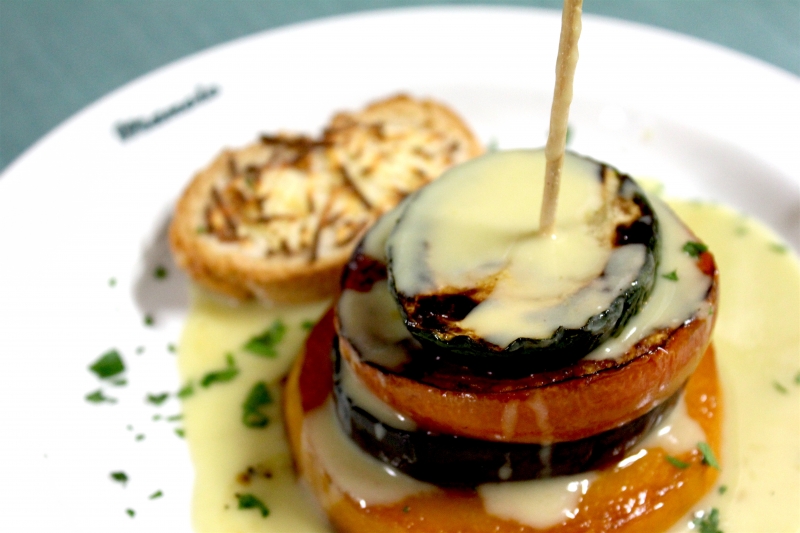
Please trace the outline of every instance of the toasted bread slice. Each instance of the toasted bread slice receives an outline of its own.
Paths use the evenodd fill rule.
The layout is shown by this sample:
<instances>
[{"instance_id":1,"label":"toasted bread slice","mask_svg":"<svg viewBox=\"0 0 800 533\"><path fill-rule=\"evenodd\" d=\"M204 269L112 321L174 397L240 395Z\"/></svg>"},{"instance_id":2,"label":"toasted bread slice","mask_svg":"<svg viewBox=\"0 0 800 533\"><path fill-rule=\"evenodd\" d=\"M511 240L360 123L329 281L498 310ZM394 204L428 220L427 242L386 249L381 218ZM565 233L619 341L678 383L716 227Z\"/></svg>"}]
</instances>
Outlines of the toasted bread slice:
<instances>
[{"instance_id":1,"label":"toasted bread slice","mask_svg":"<svg viewBox=\"0 0 800 533\"><path fill-rule=\"evenodd\" d=\"M341 270L366 228L410 193L439 176L445 169L482 153L481 145L457 115L440 103L400 95L371 104L361 112L336 114L320 139L288 134L262 137L258 142L240 149L223 151L209 166L196 175L179 200L170 230L171 247L177 263L197 282L217 292L240 299L257 297L283 304L324 298L337 293Z\"/></svg>"}]
</instances>

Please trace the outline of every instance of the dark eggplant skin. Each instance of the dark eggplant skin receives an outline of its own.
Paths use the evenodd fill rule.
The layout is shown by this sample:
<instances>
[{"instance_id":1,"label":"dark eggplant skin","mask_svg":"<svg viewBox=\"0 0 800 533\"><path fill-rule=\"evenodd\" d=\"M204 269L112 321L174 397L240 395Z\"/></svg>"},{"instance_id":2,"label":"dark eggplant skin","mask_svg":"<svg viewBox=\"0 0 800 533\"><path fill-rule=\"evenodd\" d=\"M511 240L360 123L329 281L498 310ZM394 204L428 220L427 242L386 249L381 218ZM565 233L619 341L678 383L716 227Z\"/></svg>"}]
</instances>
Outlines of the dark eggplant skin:
<instances>
[{"instance_id":1,"label":"dark eggplant skin","mask_svg":"<svg viewBox=\"0 0 800 533\"><path fill-rule=\"evenodd\" d=\"M618 196L632 202L640 212L630 225L617 227L613 245L643 244L645 248L645 260L634 281L603 311L590 317L584 326L575 329L559 326L549 338L518 338L505 347L498 346L483 339L460 331L454 324L466 316L479 302L475 295L477 291L412 297L398 292L393 281L390 250L388 267L389 287L399 305L406 326L410 332L423 346L430 357L456 365L467 367L477 374L490 374L500 378L516 378L536 372L557 370L575 363L608 339L618 335L631 318L636 315L646 302L654 288L660 253L660 244L658 220L644 192L633 179L602 163L598 163L599 179L604 180L607 173L615 173L619 180Z\"/></svg>"},{"instance_id":2,"label":"dark eggplant skin","mask_svg":"<svg viewBox=\"0 0 800 533\"><path fill-rule=\"evenodd\" d=\"M345 364L334 348L334 397L338 422L346 435L368 454L418 480L449 488L472 488L484 483L538 479L576 474L608 466L624 458L625 454L643 440L674 408L683 391L685 384L664 401L643 415L616 428L582 439L544 445L486 440L422 431L408 431L397 429L381 422L366 410L355 405L342 389L340 381L340 365Z\"/></svg>"}]
</instances>

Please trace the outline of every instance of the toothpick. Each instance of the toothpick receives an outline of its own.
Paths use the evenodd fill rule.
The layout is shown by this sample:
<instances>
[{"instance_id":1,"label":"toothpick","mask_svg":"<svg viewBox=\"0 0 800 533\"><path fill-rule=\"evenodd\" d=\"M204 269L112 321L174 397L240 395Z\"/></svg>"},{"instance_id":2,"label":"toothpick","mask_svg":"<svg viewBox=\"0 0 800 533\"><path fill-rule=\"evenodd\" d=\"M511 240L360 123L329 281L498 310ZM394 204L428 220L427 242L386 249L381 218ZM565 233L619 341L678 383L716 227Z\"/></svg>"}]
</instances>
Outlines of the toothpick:
<instances>
[{"instance_id":1,"label":"toothpick","mask_svg":"<svg viewBox=\"0 0 800 533\"><path fill-rule=\"evenodd\" d=\"M562 23L556 67L556 75L553 100L551 110L549 135L545 149L546 163L544 189L540 217L539 232L545 235L554 235L554 230L558 196L566 146L566 140L570 105L572 100L574 75L578 57L578 49L577 45L581 30L581 22L582 0L564 0L562 15Z\"/></svg>"}]
</instances>

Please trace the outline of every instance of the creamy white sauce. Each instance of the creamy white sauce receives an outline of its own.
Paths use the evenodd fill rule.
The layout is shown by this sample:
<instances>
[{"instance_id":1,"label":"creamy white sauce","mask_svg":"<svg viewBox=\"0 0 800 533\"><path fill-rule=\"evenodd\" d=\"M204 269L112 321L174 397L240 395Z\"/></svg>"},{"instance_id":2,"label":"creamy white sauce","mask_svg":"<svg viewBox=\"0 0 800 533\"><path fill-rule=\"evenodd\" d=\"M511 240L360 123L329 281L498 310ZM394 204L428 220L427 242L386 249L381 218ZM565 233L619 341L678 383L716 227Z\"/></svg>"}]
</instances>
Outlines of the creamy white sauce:
<instances>
[{"instance_id":1,"label":"creamy white sauce","mask_svg":"<svg viewBox=\"0 0 800 533\"><path fill-rule=\"evenodd\" d=\"M353 371L346 361L342 361L340 373L341 383L344 394L352 401L353 405L362 408L383 423L394 428L406 431L414 431L417 427L415 422L409 417L402 414L373 394L363 383Z\"/></svg>"},{"instance_id":2,"label":"creamy white sauce","mask_svg":"<svg viewBox=\"0 0 800 533\"><path fill-rule=\"evenodd\" d=\"M350 340L364 361L375 363L385 368L392 369L398 368L409 359L405 344L412 341L412 336L406 328L397 305L389 290L387 281L383 280L374 284L370 292L360 292L352 290L344 290L337 305L343 334Z\"/></svg>"},{"instance_id":3,"label":"creamy white sauce","mask_svg":"<svg viewBox=\"0 0 800 533\"><path fill-rule=\"evenodd\" d=\"M657 447L662 449L672 456L694 449L698 443L706 441L705 434L699 423L689 416L683 395L678 402L669 416L664 419L637 448L631 455L636 455L640 450Z\"/></svg>"},{"instance_id":4,"label":"creamy white sauce","mask_svg":"<svg viewBox=\"0 0 800 533\"><path fill-rule=\"evenodd\" d=\"M578 504L582 496L586 494L591 482L597 476L592 472L573 476L557 477L544 480L521 481L485 484L477 489L487 512L501 518L513 520L526 525L539 528L547 528L559 523L568 518L574 518L578 512Z\"/></svg>"},{"instance_id":5,"label":"creamy white sauce","mask_svg":"<svg viewBox=\"0 0 800 533\"><path fill-rule=\"evenodd\" d=\"M460 325L503 347L520 336L536 338L549 336L558 326L530 320L530 313L556 305L586 287L602 273L612 252L609 241L601 236L604 223L595 223L604 207L602 182L598 179L599 165L573 156L566 157L565 172L571 178L564 182L559 200L563 207L556 236L539 234L535 210L541 203L541 184L545 161L543 151L522 150L485 155L453 169L418 193L408 205L387 242L387 253L391 258L391 273L398 292L408 295L422 295L436 293L448 288L460 290L493 284L489 298L477 306ZM595 313L598 306L605 308L619 294L597 289L591 298L580 298L565 308L563 313L582 325ZM611 280L610 285L618 285L618 280Z\"/></svg>"},{"instance_id":6,"label":"creamy white sauce","mask_svg":"<svg viewBox=\"0 0 800 533\"><path fill-rule=\"evenodd\" d=\"M314 410L306 416L303 425L303 445L311 448L325 470L330 475L333 485L357 502L362 508L372 505L389 504L401 501L407 497L421 493L440 491L436 486L418 481L400 472L394 468L367 454L345 435L337 421L333 402L330 398L323 406Z\"/></svg>"},{"instance_id":7,"label":"creamy white sauce","mask_svg":"<svg viewBox=\"0 0 800 533\"><path fill-rule=\"evenodd\" d=\"M649 199L659 221L662 251L660 262L656 275L656 283L649 299L640 311L628 322L619 335L606 341L585 357L589 359L615 359L625 353L638 342L653 332L663 328L674 328L701 311L711 312L707 309L703 309L703 303L712 280L697 268L696 260L682 249L687 242L696 240L670 209L659 199L651 196ZM662 277L673 272L678 276L676 281Z\"/></svg>"},{"instance_id":8,"label":"creamy white sauce","mask_svg":"<svg viewBox=\"0 0 800 533\"><path fill-rule=\"evenodd\" d=\"M726 533L779 532L800 533L800 507L796 498L800 491L800 386L793 382L800 368L800 267L794 253L774 251L778 238L761 225L725 208L684 202L672 202L679 215L712 250L720 268L721 300L714 339L723 388L725 429L720 484L728 488L722 496L715 490L695 506L696 512L719 508L722 528ZM272 382L271 392L279 393L277 384L303 341L303 330L299 324L305 318L314 318L322 312L323 305L306 309L265 309L255 304L233 307L195 293L179 351L179 365L183 379L195 381L205 373L224 367L224 353L233 350L242 373L232 382L199 390L184 402L184 425L196 473L192 518L196 532L285 533L331 533L315 504L293 477L291 461L277 404L271 412L271 425L265 430L253 430L241 425L241 403L255 380ZM238 347L281 316L289 329L275 360L240 354ZM266 519L254 511L237 510L236 492L257 494L272 511ZM256 477L248 487L237 482L237 475L254 465L271 467L273 478ZM566 502L549 508L574 508L570 500L577 492L564 493L563 486L549 499ZM697 437L677 423L670 427L684 444ZM690 515L668 533L697 533L689 525ZM776 381L788 391L784 394L775 388Z\"/></svg>"}]
</instances>

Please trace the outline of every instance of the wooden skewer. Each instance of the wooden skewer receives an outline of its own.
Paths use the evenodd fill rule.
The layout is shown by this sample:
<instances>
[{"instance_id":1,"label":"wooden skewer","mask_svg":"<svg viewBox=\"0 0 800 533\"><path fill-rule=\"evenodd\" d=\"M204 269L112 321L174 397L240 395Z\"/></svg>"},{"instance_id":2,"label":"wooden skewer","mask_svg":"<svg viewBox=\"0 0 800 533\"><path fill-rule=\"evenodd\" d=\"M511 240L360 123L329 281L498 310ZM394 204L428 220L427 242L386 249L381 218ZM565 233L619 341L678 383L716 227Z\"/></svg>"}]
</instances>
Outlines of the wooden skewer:
<instances>
[{"instance_id":1,"label":"wooden skewer","mask_svg":"<svg viewBox=\"0 0 800 533\"><path fill-rule=\"evenodd\" d=\"M549 135L545 149L546 162L545 179L539 226L540 233L546 235L554 235L554 230L558 196L563 166L569 115L569 108L572 100L574 75L578 57L578 41L581 31L581 22L582 0L564 0L562 15L562 23L556 67L556 75L553 100L551 110Z\"/></svg>"}]
</instances>

